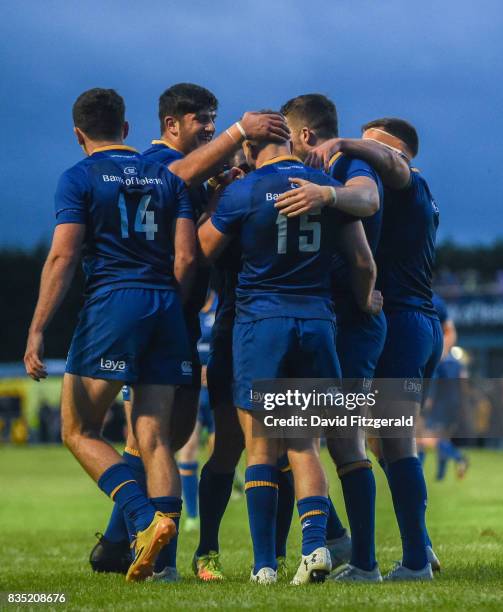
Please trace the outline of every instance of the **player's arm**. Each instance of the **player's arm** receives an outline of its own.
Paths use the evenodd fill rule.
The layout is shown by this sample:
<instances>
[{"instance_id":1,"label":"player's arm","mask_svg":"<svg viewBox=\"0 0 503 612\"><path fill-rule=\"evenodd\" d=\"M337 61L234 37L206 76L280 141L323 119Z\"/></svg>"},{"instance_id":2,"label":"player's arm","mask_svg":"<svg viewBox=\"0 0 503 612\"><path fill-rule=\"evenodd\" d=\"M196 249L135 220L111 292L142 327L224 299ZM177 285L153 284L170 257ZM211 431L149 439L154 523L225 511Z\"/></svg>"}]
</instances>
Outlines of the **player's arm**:
<instances>
[{"instance_id":1,"label":"player's arm","mask_svg":"<svg viewBox=\"0 0 503 612\"><path fill-rule=\"evenodd\" d=\"M246 196L246 190L242 190L242 181L236 181L221 191L216 208L212 214L211 218L205 221L198 229L199 255L201 263L208 265L212 263L222 252L239 230L244 215L246 211L248 199Z\"/></svg>"},{"instance_id":2,"label":"player's arm","mask_svg":"<svg viewBox=\"0 0 503 612\"><path fill-rule=\"evenodd\" d=\"M43 359L44 346L43 335L48 325L62 301L69 287L79 261L86 228L84 224L68 223L56 226L50 251L45 262L42 272L38 299L33 318L30 326L24 360L27 373L35 380L46 378L47 374Z\"/></svg>"},{"instance_id":3,"label":"player's arm","mask_svg":"<svg viewBox=\"0 0 503 612\"><path fill-rule=\"evenodd\" d=\"M203 265L210 265L220 255L231 240L231 236L216 229L212 222L211 218L205 221L198 229L199 253L199 259Z\"/></svg>"},{"instance_id":4,"label":"player's arm","mask_svg":"<svg viewBox=\"0 0 503 612\"><path fill-rule=\"evenodd\" d=\"M175 250L174 265L174 275L179 287L180 292L183 302L187 299L190 293L197 267L197 247L195 229L193 220L188 218L178 218L175 227L175 233L174 246Z\"/></svg>"},{"instance_id":5,"label":"player's arm","mask_svg":"<svg viewBox=\"0 0 503 612\"><path fill-rule=\"evenodd\" d=\"M298 189L293 189L280 195L276 201L275 206L281 214L291 217L319 211L323 207L333 208L357 217L366 217L375 214L379 209L379 193L375 181L367 177L359 176L347 181L344 187L323 186L298 178L289 178L290 183L298 185Z\"/></svg>"},{"instance_id":6,"label":"player's arm","mask_svg":"<svg viewBox=\"0 0 503 612\"><path fill-rule=\"evenodd\" d=\"M290 133L283 116L279 113L263 114L255 112L246 112L240 121L235 123L211 142L195 150L183 158L175 161L169 166L170 170L184 181L189 186L200 184L219 172L224 161L230 158L241 146L245 139L261 141L268 140L282 142L289 139Z\"/></svg>"},{"instance_id":7,"label":"player's arm","mask_svg":"<svg viewBox=\"0 0 503 612\"><path fill-rule=\"evenodd\" d=\"M410 179L410 168L408 162L400 152L385 144L369 139L357 139L335 138L327 141L311 152L306 161L309 165L328 168L331 160L335 154L340 152L351 157L362 159L371 165L381 177L383 184L393 189L402 189L408 186Z\"/></svg>"},{"instance_id":8,"label":"player's arm","mask_svg":"<svg viewBox=\"0 0 503 612\"><path fill-rule=\"evenodd\" d=\"M370 314L377 314L381 311L383 302L381 293L375 290L376 272L376 267L361 221L355 221L344 224L340 229L338 235L338 245L347 262L350 267L352 288L354 296L360 309Z\"/></svg>"}]
</instances>

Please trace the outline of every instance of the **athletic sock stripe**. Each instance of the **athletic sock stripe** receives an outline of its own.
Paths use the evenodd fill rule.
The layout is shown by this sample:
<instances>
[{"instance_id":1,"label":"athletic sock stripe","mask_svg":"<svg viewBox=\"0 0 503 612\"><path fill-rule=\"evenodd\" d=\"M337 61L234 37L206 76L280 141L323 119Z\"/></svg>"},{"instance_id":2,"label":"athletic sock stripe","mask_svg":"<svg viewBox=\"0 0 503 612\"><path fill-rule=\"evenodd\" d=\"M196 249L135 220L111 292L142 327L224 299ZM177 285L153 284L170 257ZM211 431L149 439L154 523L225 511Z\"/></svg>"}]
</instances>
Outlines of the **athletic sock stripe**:
<instances>
[{"instance_id":1,"label":"athletic sock stripe","mask_svg":"<svg viewBox=\"0 0 503 612\"><path fill-rule=\"evenodd\" d=\"M252 488L259 487L271 487L277 489L278 489L278 484L276 483L271 482L267 481L262 481L256 480L258 481L250 481L245 483L245 491Z\"/></svg>"},{"instance_id":2,"label":"athletic sock stripe","mask_svg":"<svg viewBox=\"0 0 503 612\"><path fill-rule=\"evenodd\" d=\"M123 482L113 489L113 490L110 495L110 498L113 500L115 496L121 488L130 483L135 483L137 482L133 479L131 479Z\"/></svg>"},{"instance_id":3,"label":"athletic sock stripe","mask_svg":"<svg viewBox=\"0 0 503 612\"><path fill-rule=\"evenodd\" d=\"M124 452L137 457L140 457L140 452L136 449L131 447L127 447L127 445L124 449Z\"/></svg>"},{"instance_id":4,"label":"athletic sock stripe","mask_svg":"<svg viewBox=\"0 0 503 612\"><path fill-rule=\"evenodd\" d=\"M343 466L337 470L337 473L340 478L345 475L354 471L361 469L373 469L372 464L370 460L363 460L365 461L360 461L348 464Z\"/></svg>"},{"instance_id":5,"label":"athletic sock stripe","mask_svg":"<svg viewBox=\"0 0 503 612\"><path fill-rule=\"evenodd\" d=\"M327 515L326 514L324 511L320 510L311 510L313 511L309 511L300 516L300 520L301 522L305 519L311 516L323 515Z\"/></svg>"},{"instance_id":6,"label":"athletic sock stripe","mask_svg":"<svg viewBox=\"0 0 503 612\"><path fill-rule=\"evenodd\" d=\"M191 470L183 468L179 468L179 471L180 475L185 476L191 476L197 473L197 470Z\"/></svg>"}]
</instances>

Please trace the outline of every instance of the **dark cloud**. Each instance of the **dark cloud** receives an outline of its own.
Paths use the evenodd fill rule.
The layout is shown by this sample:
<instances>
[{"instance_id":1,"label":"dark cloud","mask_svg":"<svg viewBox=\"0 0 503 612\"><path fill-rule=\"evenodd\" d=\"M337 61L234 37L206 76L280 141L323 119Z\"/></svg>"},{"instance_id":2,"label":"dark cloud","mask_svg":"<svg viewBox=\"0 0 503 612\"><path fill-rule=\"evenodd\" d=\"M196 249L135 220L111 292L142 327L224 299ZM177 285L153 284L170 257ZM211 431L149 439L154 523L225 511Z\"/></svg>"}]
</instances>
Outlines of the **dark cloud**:
<instances>
[{"instance_id":1,"label":"dark cloud","mask_svg":"<svg viewBox=\"0 0 503 612\"><path fill-rule=\"evenodd\" d=\"M0 32L3 96L0 103L3 145L0 154L3 182L3 199L0 244L29 246L50 236L52 225L52 196L59 173L79 159L81 153L71 134L71 103L82 90L95 86L116 87L126 98L132 130L129 142L143 149L157 133L156 100L162 89L177 81L194 81L213 89L221 101L219 125L222 129L247 109L276 106L298 93L322 91L337 101L343 133L357 136L360 124L373 117L394 114L409 118L421 131L421 151L417 162L429 180L442 211L441 237L449 236L464 242L490 240L503 233L500 211L503 195L499 134L503 128L501 71L503 10L500 0L484 0L484 10L465 0L441 3L431 0L413 5L400 0L318 1L282 0L241 3L220 0L214 3L151 0L142 4L130 0L77 3L62 0L42 3L28 0L4 6Z\"/></svg>"}]
</instances>

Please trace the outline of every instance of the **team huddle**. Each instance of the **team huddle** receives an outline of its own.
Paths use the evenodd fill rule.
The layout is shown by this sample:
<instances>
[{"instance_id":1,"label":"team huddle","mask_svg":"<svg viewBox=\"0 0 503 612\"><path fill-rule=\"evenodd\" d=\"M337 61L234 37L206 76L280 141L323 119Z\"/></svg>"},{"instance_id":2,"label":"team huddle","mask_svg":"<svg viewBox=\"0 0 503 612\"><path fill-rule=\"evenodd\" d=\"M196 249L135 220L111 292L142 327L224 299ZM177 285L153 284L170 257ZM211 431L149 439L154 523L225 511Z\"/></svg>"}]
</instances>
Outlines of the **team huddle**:
<instances>
[{"instance_id":1,"label":"team huddle","mask_svg":"<svg viewBox=\"0 0 503 612\"><path fill-rule=\"evenodd\" d=\"M235 470L244 449L246 453L245 491L254 557L250 580L263 585L287 578L286 548L295 502L302 528L301 561L291 583L295 585L326 581L431 580L440 566L426 528L426 486L413 435L375 439L370 443L387 478L403 546L402 560L383 577L377 563L375 545L375 480L363 430L349 437L327 436L327 447L341 481L349 526L344 528L330 499L326 474L320 458L320 440L313 436L272 438L265 429L263 411L250 399L254 381L266 379L350 379L368 385L374 378L422 381L431 377L443 351L442 328L432 300L431 283L439 211L422 174L410 165L420 146L415 128L402 118L381 118L364 124L361 139L339 138L335 104L322 94L301 95L285 103L279 111L250 112L214 138L218 99L204 87L183 83L168 88L159 99L160 136L143 154L124 144L128 131L124 101L113 89L94 89L84 92L73 105L74 132L87 157L62 174L55 196L56 225L52 245L42 273L39 297L28 336L25 363L28 374L37 381L47 376L43 360L44 332L64 296L81 259L86 276L85 299L68 354L61 401L63 442L114 505L107 528L91 555L93 570L125 573L127 581L177 582L176 554L182 505L180 475L174 455L190 438L196 422L201 384L201 366L197 346L201 333L199 315L212 285L218 297L207 366L208 393L215 424L214 446L199 481L200 541L193 558L193 571L200 581L222 581L226 576L220 560L219 527L231 496ZM127 439L122 457L100 435L105 415L124 384ZM423 385L404 385L374 410L377 417L390 410L417 415L423 399Z\"/></svg>"}]
</instances>

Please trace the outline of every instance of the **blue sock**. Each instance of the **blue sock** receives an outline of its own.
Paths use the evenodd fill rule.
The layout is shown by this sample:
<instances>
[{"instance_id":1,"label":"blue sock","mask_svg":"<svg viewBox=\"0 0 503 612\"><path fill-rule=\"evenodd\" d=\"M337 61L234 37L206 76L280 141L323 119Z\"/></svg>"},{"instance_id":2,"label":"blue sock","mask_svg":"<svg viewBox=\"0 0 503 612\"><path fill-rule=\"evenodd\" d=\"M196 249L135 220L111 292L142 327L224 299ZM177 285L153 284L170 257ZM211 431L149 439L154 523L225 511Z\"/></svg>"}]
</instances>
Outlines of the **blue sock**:
<instances>
[{"instance_id":1,"label":"blue sock","mask_svg":"<svg viewBox=\"0 0 503 612\"><path fill-rule=\"evenodd\" d=\"M110 466L100 477L98 481L98 486L119 505L125 516L133 525L136 532L145 529L151 523L155 513L155 509L149 501L134 478L134 474L126 463L121 462Z\"/></svg>"},{"instance_id":2,"label":"blue sock","mask_svg":"<svg viewBox=\"0 0 503 612\"><path fill-rule=\"evenodd\" d=\"M180 473L182 488L182 492L187 516L191 518L196 518L198 515L198 462L179 462L178 466Z\"/></svg>"},{"instance_id":3,"label":"blue sock","mask_svg":"<svg viewBox=\"0 0 503 612\"><path fill-rule=\"evenodd\" d=\"M104 535L105 539L111 542L117 543L127 541L129 540L129 534L125 518L123 512L117 503L114 503L113 509L107 526Z\"/></svg>"},{"instance_id":4,"label":"blue sock","mask_svg":"<svg viewBox=\"0 0 503 612\"><path fill-rule=\"evenodd\" d=\"M295 502L294 482L292 473L286 454L278 462L278 506L276 524L276 557L286 557L286 551L287 541L292 519Z\"/></svg>"},{"instance_id":5,"label":"blue sock","mask_svg":"<svg viewBox=\"0 0 503 612\"><path fill-rule=\"evenodd\" d=\"M146 492L147 488L146 477L145 469L142 460L139 455L138 451L133 451L133 449L126 448L123 453L123 457L126 462L134 474L135 478L142 489Z\"/></svg>"},{"instance_id":6,"label":"blue sock","mask_svg":"<svg viewBox=\"0 0 503 612\"><path fill-rule=\"evenodd\" d=\"M421 465L417 457L408 457L388 464L388 480L393 500L394 507L401 535L403 551L402 564L409 569L416 570L424 568L427 563L426 551L427 539L425 520L425 514L427 499L426 483Z\"/></svg>"},{"instance_id":7,"label":"blue sock","mask_svg":"<svg viewBox=\"0 0 503 612\"><path fill-rule=\"evenodd\" d=\"M170 516L175 523L178 532L180 518L182 506L182 498L166 496L164 497L151 498L151 502L155 509ZM176 559L178 534L160 551L155 564L154 572L160 572L167 567L176 568Z\"/></svg>"},{"instance_id":8,"label":"blue sock","mask_svg":"<svg viewBox=\"0 0 503 612\"><path fill-rule=\"evenodd\" d=\"M116 502L115 503L107 526L104 535L107 540L116 543L131 539L131 534L134 538L134 533L130 534L130 530L134 530L133 525L128 526L124 514ZM133 472L135 479L143 490L145 490L144 486L145 480L145 475L142 462L139 458L129 453L127 449L123 453L123 457ZM141 463L141 473L139 473L135 462L130 462L130 458Z\"/></svg>"},{"instance_id":9,"label":"blue sock","mask_svg":"<svg viewBox=\"0 0 503 612\"><path fill-rule=\"evenodd\" d=\"M143 463L137 450L126 447L123 453L123 457L129 467L133 473L136 480L141 489L148 498L147 491L146 475ZM136 536L136 530L133 523L125 515L125 521L130 541L131 543Z\"/></svg>"},{"instance_id":10,"label":"blue sock","mask_svg":"<svg viewBox=\"0 0 503 612\"><path fill-rule=\"evenodd\" d=\"M327 522L327 531L326 538L328 541L336 539L341 537L346 534L346 530L342 524L338 516L330 496L328 497L329 505L329 514Z\"/></svg>"},{"instance_id":11,"label":"blue sock","mask_svg":"<svg viewBox=\"0 0 503 612\"><path fill-rule=\"evenodd\" d=\"M264 464L257 464L247 468L245 474L245 487L249 521L254 553L254 573L256 574L261 568L266 567L277 569L276 554L276 520L278 504L278 470L276 466Z\"/></svg>"},{"instance_id":12,"label":"blue sock","mask_svg":"<svg viewBox=\"0 0 503 612\"><path fill-rule=\"evenodd\" d=\"M219 544L218 539L220 524L228 504L232 491L234 472L228 473L217 473L213 472L207 463L202 467L199 484L200 535L199 545L196 554L198 556L205 555L212 551L219 552Z\"/></svg>"},{"instance_id":13,"label":"blue sock","mask_svg":"<svg viewBox=\"0 0 503 612\"><path fill-rule=\"evenodd\" d=\"M418 458L422 466L424 466L425 459L426 455L425 451L423 449L419 449L421 450L418 450Z\"/></svg>"},{"instance_id":14,"label":"blue sock","mask_svg":"<svg viewBox=\"0 0 503 612\"><path fill-rule=\"evenodd\" d=\"M375 508L376 488L374 475L369 461L367 466L362 465L341 475L341 480L347 513L350 526L352 542L352 551L351 564L366 571L371 571L376 566L375 549ZM342 467L343 471L347 470L351 464Z\"/></svg>"},{"instance_id":15,"label":"blue sock","mask_svg":"<svg viewBox=\"0 0 503 612\"><path fill-rule=\"evenodd\" d=\"M302 527L302 555L308 555L318 548L326 546L327 519L328 519L330 505L328 497L320 496L310 496L298 500L297 507Z\"/></svg>"}]
</instances>

